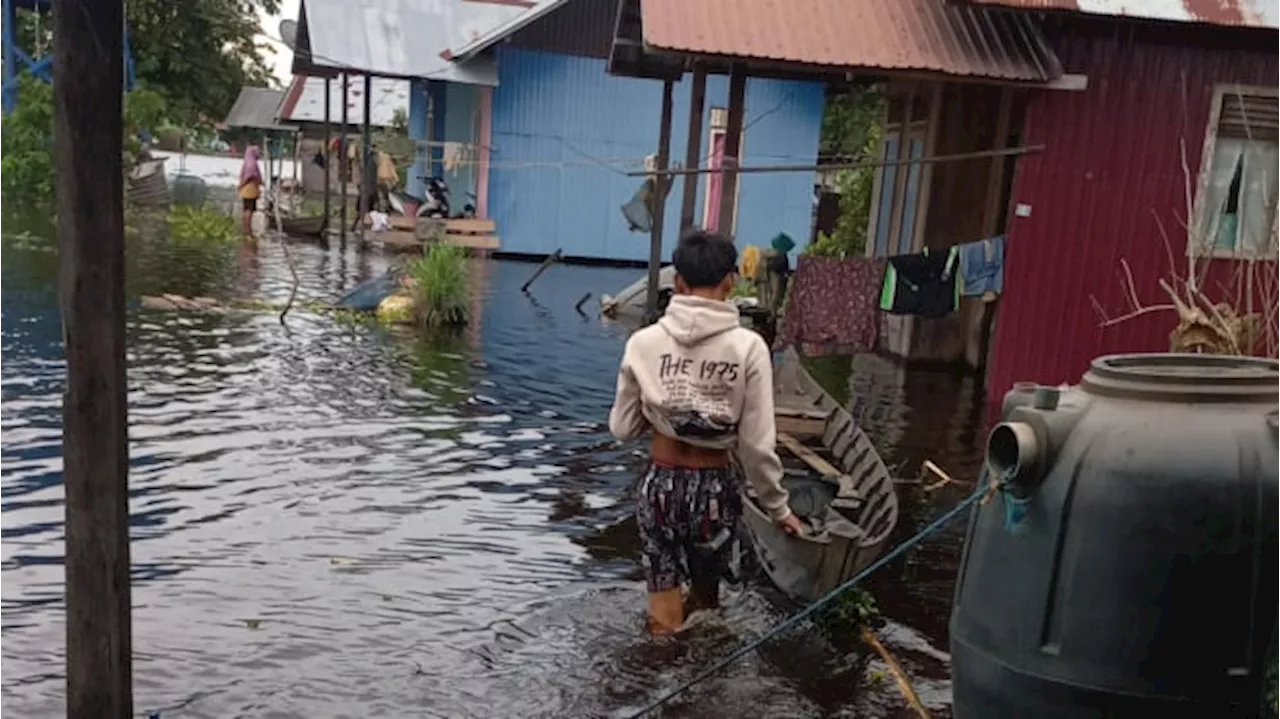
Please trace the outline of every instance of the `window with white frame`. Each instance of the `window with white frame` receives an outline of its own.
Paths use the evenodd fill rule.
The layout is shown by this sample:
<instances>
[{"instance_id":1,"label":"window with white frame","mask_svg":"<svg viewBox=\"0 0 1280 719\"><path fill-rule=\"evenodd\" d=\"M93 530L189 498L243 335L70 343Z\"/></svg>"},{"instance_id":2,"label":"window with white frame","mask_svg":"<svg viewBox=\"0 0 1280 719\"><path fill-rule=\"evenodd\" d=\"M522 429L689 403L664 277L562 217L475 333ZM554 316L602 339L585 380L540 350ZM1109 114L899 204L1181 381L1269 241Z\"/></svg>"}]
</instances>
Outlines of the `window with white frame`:
<instances>
[{"instance_id":1,"label":"window with white frame","mask_svg":"<svg viewBox=\"0 0 1280 719\"><path fill-rule=\"evenodd\" d=\"M1277 192L1280 179L1280 153L1276 88L1232 86L1221 86L1216 92L1204 149L1190 250L1193 254L1235 258L1275 257L1277 249Z\"/></svg>"}]
</instances>

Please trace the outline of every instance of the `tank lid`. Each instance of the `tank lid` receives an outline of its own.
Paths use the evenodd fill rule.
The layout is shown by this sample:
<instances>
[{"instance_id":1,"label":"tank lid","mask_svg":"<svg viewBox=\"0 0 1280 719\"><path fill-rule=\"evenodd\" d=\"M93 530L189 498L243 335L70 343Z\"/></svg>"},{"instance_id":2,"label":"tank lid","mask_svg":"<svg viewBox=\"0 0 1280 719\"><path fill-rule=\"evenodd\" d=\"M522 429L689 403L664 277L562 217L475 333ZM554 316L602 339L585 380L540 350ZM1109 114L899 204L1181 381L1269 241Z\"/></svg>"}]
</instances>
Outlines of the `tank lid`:
<instances>
[{"instance_id":1,"label":"tank lid","mask_svg":"<svg viewBox=\"0 0 1280 719\"><path fill-rule=\"evenodd\" d=\"M1111 355L1096 358L1081 382L1082 387L1095 394L1147 399L1175 398L1205 401L1278 401L1277 385L1280 381L1280 362L1269 359L1249 357L1193 354L1154 353L1144 354Z\"/></svg>"}]
</instances>

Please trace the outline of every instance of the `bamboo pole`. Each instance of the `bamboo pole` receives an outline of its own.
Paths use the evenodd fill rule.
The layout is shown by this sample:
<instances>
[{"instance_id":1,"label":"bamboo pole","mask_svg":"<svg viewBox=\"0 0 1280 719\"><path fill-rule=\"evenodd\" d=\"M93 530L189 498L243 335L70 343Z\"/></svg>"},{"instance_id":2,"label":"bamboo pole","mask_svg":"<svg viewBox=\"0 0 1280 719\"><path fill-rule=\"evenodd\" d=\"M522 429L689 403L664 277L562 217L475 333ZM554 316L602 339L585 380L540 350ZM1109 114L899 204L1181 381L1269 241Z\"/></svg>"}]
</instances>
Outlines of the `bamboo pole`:
<instances>
[{"instance_id":1,"label":"bamboo pole","mask_svg":"<svg viewBox=\"0 0 1280 719\"><path fill-rule=\"evenodd\" d=\"M1047 145L1040 144L1004 149L987 150L926 157L915 159L845 163L797 165L773 165L740 167L735 171L739 174L803 172L814 172L820 170L848 170L905 165L963 161L976 159L1029 154L1043 151ZM660 172L632 171L625 173L630 177L643 177L652 175L665 176L678 176L694 174L710 174L720 171L713 168L671 168Z\"/></svg>"},{"instance_id":2,"label":"bamboo pole","mask_svg":"<svg viewBox=\"0 0 1280 719\"><path fill-rule=\"evenodd\" d=\"M865 643L872 647L886 664L910 710L921 719L930 719L930 714L921 702L904 670L879 640L871 629L864 626L861 632L861 637Z\"/></svg>"},{"instance_id":3,"label":"bamboo pole","mask_svg":"<svg viewBox=\"0 0 1280 719\"><path fill-rule=\"evenodd\" d=\"M133 715L131 660L131 590L128 491L127 395L125 341L122 90L124 83L122 62L124 13L123 0L60 0L53 4L54 70L54 127L60 251L60 299L66 367L62 436L65 525L66 689L67 717L125 719Z\"/></svg>"},{"instance_id":4,"label":"bamboo pole","mask_svg":"<svg viewBox=\"0 0 1280 719\"><path fill-rule=\"evenodd\" d=\"M559 249L546 257L529 278L521 287L521 291L527 293L531 285L553 264L562 259L562 251Z\"/></svg>"}]
</instances>

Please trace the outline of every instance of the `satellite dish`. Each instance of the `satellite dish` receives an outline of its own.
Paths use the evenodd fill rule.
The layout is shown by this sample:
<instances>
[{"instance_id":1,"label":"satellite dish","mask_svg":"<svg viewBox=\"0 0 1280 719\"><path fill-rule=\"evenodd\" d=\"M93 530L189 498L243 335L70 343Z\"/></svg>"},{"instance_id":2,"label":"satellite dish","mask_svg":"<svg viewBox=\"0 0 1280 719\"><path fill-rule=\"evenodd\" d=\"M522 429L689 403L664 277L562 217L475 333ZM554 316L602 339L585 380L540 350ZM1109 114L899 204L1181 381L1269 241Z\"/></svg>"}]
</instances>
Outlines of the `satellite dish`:
<instances>
[{"instance_id":1,"label":"satellite dish","mask_svg":"<svg viewBox=\"0 0 1280 719\"><path fill-rule=\"evenodd\" d=\"M290 19L285 19L280 22L279 31L279 37L290 50L296 51L297 21Z\"/></svg>"}]
</instances>

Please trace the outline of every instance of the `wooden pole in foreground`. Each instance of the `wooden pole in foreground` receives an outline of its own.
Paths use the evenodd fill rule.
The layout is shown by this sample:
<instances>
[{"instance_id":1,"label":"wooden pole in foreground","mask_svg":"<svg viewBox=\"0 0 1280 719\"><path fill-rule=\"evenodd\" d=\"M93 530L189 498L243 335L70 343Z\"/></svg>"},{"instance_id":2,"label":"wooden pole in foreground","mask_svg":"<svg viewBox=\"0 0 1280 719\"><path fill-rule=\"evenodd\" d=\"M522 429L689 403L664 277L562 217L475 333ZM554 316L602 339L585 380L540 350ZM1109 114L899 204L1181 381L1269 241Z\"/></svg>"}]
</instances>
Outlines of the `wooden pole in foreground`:
<instances>
[{"instance_id":1,"label":"wooden pole in foreground","mask_svg":"<svg viewBox=\"0 0 1280 719\"><path fill-rule=\"evenodd\" d=\"M740 164L740 155L745 104L746 70L745 66L736 62L731 69L729 91L727 124L725 132L724 149L722 164L724 168L717 228L719 234L731 237L735 235L734 221L736 212L739 180L737 168Z\"/></svg>"},{"instance_id":2,"label":"wooden pole in foreground","mask_svg":"<svg viewBox=\"0 0 1280 719\"><path fill-rule=\"evenodd\" d=\"M348 231L347 219L348 215L348 188L351 176L349 161L349 110L349 75L344 72L342 78L341 141L339 151L339 167L346 170L338 172L341 185L340 221L342 236L344 240Z\"/></svg>"},{"instance_id":3,"label":"wooden pole in foreground","mask_svg":"<svg viewBox=\"0 0 1280 719\"><path fill-rule=\"evenodd\" d=\"M371 137L371 75L365 74L363 85L363 112L364 116L361 161L361 176L359 204L360 210L357 221L360 227L360 236L363 241L365 234L365 228L364 221L369 212L374 209L370 202L370 196L376 187L376 175L370 176L369 170L371 163L372 144Z\"/></svg>"},{"instance_id":4,"label":"wooden pole in foreground","mask_svg":"<svg viewBox=\"0 0 1280 719\"><path fill-rule=\"evenodd\" d=\"M697 62L693 69L685 164L685 168L698 168L701 163L701 142L706 83L706 69L703 63ZM689 174L684 176L680 227L682 235L693 228L699 175Z\"/></svg>"},{"instance_id":5,"label":"wooden pole in foreground","mask_svg":"<svg viewBox=\"0 0 1280 719\"><path fill-rule=\"evenodd\" d=\"M646 296L646 322L656 321L658 317L658 303L660 270L663 238L664 212L667 187L671 181L669 177L659 174L654 177L650 247ZM656 168L660 173L668 168L673 107L673 80L664 81L658 154L656 160Z\"/></svg>"},{"instance_id":6,"label":"wooden pole in foreground","mask_svg":"<svg viewBox=\"0 0 1280 719\"><path fill-rule=\"evenodd\" d=\"M330 150L332 129L331 124L331 93L332 79L326 76L325 81L324 104L324 135L322 156L325 160L324 165L323 219L322 230L326 235L329 228L331 212L331 169L333 158Z\"/></svg>"},{"instance_id":7,"label":"wooden pole in foreground","mask_svg":"<svg viewBox=\"0 0 1280 719\"><path fill-rule=\"evenodd\" d=\"M60 252L60 299L67 378L63 404L63 477L65 493L66 696L68 718L126 719L132 716L130 556L129 549L127 410L125 340L123 179L123 152L123 0L60 0L53 4L55 144Z\"/></svg>"}]
</instances>

